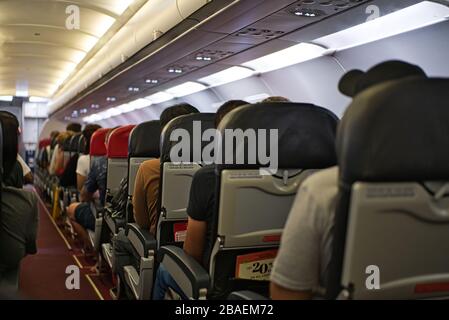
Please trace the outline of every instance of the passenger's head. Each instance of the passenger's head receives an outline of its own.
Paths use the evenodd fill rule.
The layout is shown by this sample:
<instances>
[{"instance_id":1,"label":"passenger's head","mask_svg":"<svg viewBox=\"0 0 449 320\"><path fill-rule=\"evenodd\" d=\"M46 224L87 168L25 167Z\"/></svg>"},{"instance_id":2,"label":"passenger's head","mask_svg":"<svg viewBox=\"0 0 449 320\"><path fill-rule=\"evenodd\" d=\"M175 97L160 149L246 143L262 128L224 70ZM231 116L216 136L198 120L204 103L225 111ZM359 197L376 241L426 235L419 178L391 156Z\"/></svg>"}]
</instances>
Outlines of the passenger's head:
<instances>
[{"instance_id":1,"label":"passenger's head","mask_svg":"<svg viewBox=\"0 0 449 320\"><path fill-rule=\"evenodd\" d=\"M70 138L73 134L74 133L70 131L67 131L60 133L57 138L57 144L62 148L65 141Z\"/></svg>"},{"instance_id":2,"label":"passenger's head","mask_svg":"<svg viewBox=\"0 0 449 320\"><path fill-rule=\"evenodd\" d=\"M219 125L222 120L228 113L241 106L250 104L248 102L241 100L232 100L223 104L217 111L215 118L215 126L217 129Z\"/></svg>"},{"instance_id":3,"label":"passenger's head","mask_svg":"<svg viewBox=\"0 0 449 320\"><path fill-rule=\"evenodd\" d=\"M80 133L82 128L81 124L77 123L71 123L67 125L66 130L67 131L69 131L75 133Z\"/></svg>"},{"instance_id":4,"label":"passenger's head","mask_svg":"<svg viewBox=\"0 0 449 320\"><path fill-rule=\"evenodd\" d=\"M268 103L285 102L292 102L289 99L281 96L271 96L273 97L269 97L263 100L262 103Z\"/></svg>"},{"instance_id":5,"label":"passenger's head","mask_svg":"<svg viewBox=\"0 0 449 320\"><path fill-rule=\"evenodd\" d=\"M182 104L175 105L164 110L161 115L160 118L161 127L163 128L172 120L176 118L181 116L196 113L200 113L198 112L200 111L191 105L186 103L182 103Z\"/></svg>"},{"instance_id":6,"label":"passenger's head","mask_svg":"<svg viewBox=\"0 0 449 320\"><path fill-rule=\"evenodd\" d=\"M56 139L60 132L55 130L56 131L52 131L50 134L50 138L52 139Z\"/></svg>"},{"instance_id":7,"label":"passenger's head","mask_svg":"<svg viewBox=\"0 0 449 320\"><path fill-rule=\"evenodd\" d=\"M86 141L86 151L89 152L90 148L90 141L92 136L95 132L96 131L102 127L100 125L92 124L87 124L82 132L82 133Z\"/></svg>"},{"instance_id":8,"label":"passenger's head","mask_svg":"<svg viewBox=\"0 0 449 320\"><path fill-rule=\"evenodd\" d=\"M406 62L393 60L391 61L383 62L373 67L366 72L359 70L351 70L342 77L339 83L339 90L347 96L354 97L363 91L369 88L387 81L398 80L413 77L417 77L426 78L427 76L423 69L418 66Z\"/></svg>"},{"instance_id":9,"label":"passenger's head","mask_svg":"<svg viewBox=\"0 0 449 320\"><path fill-rule=\"evenodd\" d=\"M19 123L16 117L11 113L4 111L0 111L0 121L2 125L3 147L2 146L3 158L3 172L7 173L11 172L17 160L18 146L18 135Z\"/></svg>"}]
</instances>

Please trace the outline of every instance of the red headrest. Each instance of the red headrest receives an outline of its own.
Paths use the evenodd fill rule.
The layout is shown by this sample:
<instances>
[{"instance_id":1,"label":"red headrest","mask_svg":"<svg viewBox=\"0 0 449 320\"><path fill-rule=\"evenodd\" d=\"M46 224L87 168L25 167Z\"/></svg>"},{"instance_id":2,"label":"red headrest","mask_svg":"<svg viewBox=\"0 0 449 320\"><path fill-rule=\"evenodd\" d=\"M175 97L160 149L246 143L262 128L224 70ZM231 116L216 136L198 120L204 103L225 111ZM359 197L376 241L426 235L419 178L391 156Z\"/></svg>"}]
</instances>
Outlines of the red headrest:
<instances>
[{"instance_id":1,"label":"red headrest","mask_svg":"<svg viewBox=\"0 0 449 320\"><path fill-rule=\"evenodd\" d=\"M103 129L99 129L92 135L91 139L90 148L90 156L104 156L108 153L107 152L105 144L105 140L106 136L111 129L105 128L101 128Z\"/></svg>"},{"instance_id":2,"label":"red headrest","mask_svg":"<svg viewBox=\"0 0 449 320\"><path fill-rule=\"evenodd\" d=\"M128 151L129 137L132 130L134 129L135 125L128 125L119 128L113 131L109 138L108 148L108 158L128 158Z\"/></svg>"},{"instance_id":3,"label":"red headrest","mask_svg":"<svg viewBox=\"0 0 449 320\"><path fill-rule=\"evenodd\" d=\"M49 137L48 139L44 139L39 142L39 149L41 149L45 148L51 144L51 140Z\"/></svg>"}]
</instances>

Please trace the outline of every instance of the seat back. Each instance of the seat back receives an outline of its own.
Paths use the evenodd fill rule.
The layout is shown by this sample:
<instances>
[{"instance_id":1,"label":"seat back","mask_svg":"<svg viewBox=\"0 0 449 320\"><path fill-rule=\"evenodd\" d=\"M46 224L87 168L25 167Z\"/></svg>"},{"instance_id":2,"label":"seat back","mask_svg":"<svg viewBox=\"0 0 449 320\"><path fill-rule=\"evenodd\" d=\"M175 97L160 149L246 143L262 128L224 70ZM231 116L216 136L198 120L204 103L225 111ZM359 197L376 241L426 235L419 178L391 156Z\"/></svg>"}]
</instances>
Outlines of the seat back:
<instances>
[{"instance_id":1,"label":"seat back","mask_svg":"<svg viewBox=\"0 0 449 320\"><path fill-rule=\"evenodd\" d=\"M132 130L129 141L128 159L129 163L128 168L128 212L131 208L132 198L134 191L135 180L139 167L144 161L156 158L159 158L160 154L159 147L160 136L161 132L160 121L149 121L138 125Z\"/></svg>"},{"instance_id":2,"label":"seat back","mask_svg":"<svg viewBox=\"0 0 449 320\"><path fill-rule=\"evenodd\" d=\"M417 299L449 296L449 260L447 254L449 247L449 150L449 111L447 103L449 99L449 79L408 79L400 81L394 81L373 87L356 97L346 112L338 131L337 150L340 169L338 202L335 217L333 248L327 292L328 298L344 297L354 299Z\"/></svg>"},{"instance_id":3,"label":"seat back","mask_svg":"<svg viewBox=\"0 0 449 320\"><path fill-rule=\"evenodd\" d=\"M209 113L199 113L179 117L171 121L163 130L161 137L161 173L159 202L160 212L160 217L158 223L157 234L158 244L161 245L174 242L183 242L186 228L187 210L191 183L194 174L201 167L202 163L200 155L207 143L201 141L203 134L206 130L214 128L215 114ZM189 144L186 149L180 150L179 155L184 161L177 163L173 162L171 158L171 153L174 147L179 145L180 139ZM182 137L176 133L182 132Z\"/></svg>"},{"instance_id":4,"label":"seat back","mask_svg":"<svg viewBox=\"0 0 449 320\"><path fill-rule=\"evenodd\" d=\"M224 118L219 128L222 137L219 146L222 159L218 156L216 171L218 182L217 216L215 244L210 257L209 266L213 289L210 296L216 298L225 298L231 291L251 288L261 293L266 293L268 289L268 279L273 261L276 255L282 231L299 186L306 177L317 170L329 167L336 164L335 146L335 135L338 119L331 111L309 104L289 103L267 103L256 105L244 106L233 111ZM262 161L262 155L252 157L251 152L267 150L264 155L277 157L277 170L271 174L261 169L267 164ZM239 130L247 134L247 138L239 140L226 135L226 130ZM225 159L233 160L224 165Z\"/></svg>"},{"instance_id":5,"label":"seat back","mask_svg":"<svg viewBox=\"0 0 449 320\"><path fill-rule=\"evenodd\" d=\"M115 129L110 135L107 148L108 165L107 170L107 190L106 203L116 194L119 189L122 179L127 176L128 168L128 146L130 133L134 129L135 125L128 125Z\"/></svg>"},{"instance_id":6,"label":"seat back","mask_svg":"<svg viewBox=\"0 0 449 320\"><path fill-rule=\"evenodd\" d=\"M102 157L107 155L107 151L105 141L107 134L112 130L107 128L103 128L98 130L93 134L91 138L90 147L88 151L89 155L90 155L91 161L90 163L92 164L93 160L98 157Z\"/></svg>"},{"instance_id":7,"label":"seat back","mask_svg":"<svg viewBox=\"0 0 449 320\"><path fill-rule=\"evenodd\" d=\"M87 145L86 138L81 134L78 139L76 147L77 153L82 154L89 154L89 150L87 150Z\"/></svg>"}]
</instances>

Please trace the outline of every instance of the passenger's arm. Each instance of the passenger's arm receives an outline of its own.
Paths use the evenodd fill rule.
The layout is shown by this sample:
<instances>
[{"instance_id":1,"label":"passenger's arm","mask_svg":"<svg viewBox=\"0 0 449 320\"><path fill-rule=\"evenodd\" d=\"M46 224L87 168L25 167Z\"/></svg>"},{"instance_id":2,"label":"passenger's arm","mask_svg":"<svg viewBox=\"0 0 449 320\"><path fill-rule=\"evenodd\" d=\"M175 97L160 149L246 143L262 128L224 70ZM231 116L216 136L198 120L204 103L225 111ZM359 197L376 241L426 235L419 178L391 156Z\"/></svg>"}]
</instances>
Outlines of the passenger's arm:
<instances>
[{"instance_id":1,"label":"passenger's arm","mask_svg":"<svg viewBox=\"0 0 449 320\"><path fill-rule=\"evenodd\" d=\"M86 177L82 175L78 174L77 175L77 187L78 191L80 191L81 192L83 188L84 184L86 180Z\"/></svg>"},{"instance_id":2,"label":"passenger's arm","mask_svg":"<svg viewBox=\"0 0 449 320\"><path fill-rule=\"evenodd\" d=\"M144 229L148 229L150 224L147 205L146 202L145 186L144 181L144 163L139 168L136 176L134 188L133 199L133 203L134 217L135 221L140 228Z\"/></svg>"},{"instance_id":3,"label":"passenger's arm","mask_svg":"<svg viewBox=\"0 0 449 320\"><path fill-rule=\"evenodd\" d=\"M311 291L296 291L290 290L276 284L277 283L271 282L270 287L270 291L271 299L274 300L309 300L313 298L313 295Z\"/></svg>"},{"instance_id":4,"label":"passenger's arm","mask_svg":"<svg viewBox=\"0 0 449 320\"><path fill-rule=\"evenodd\" d=\"M207 223L204 221L199 221L189 218L188 223L186 237L183 248L186 253L194 258L198 263L202 264L203 251L204 251L206 235L207 227Z\"/></svg>"},{"instance_id":5,"label":"passenger's arm","mask_svg":"<svg viewBox=\"0 0 449 320\"><path fill-rule=\"evenodd\" d=\"M83 186L80 193L80 198L81 202L89 202L93 200L93 195L95 194L88 192L88 191L86 187L87 186Z\"/></svg>"},{"instance_id":6,"label":"passenger's arm","mask_svg":"<svg viewBox=\"0 0 449 320\"><path fill-rule=\"evenodd\" d=\"M62 148L60 146L57 150L55 167L54 170L56 174L62 170L64 169L64 152Z\"/></svg>"}]
</instances>

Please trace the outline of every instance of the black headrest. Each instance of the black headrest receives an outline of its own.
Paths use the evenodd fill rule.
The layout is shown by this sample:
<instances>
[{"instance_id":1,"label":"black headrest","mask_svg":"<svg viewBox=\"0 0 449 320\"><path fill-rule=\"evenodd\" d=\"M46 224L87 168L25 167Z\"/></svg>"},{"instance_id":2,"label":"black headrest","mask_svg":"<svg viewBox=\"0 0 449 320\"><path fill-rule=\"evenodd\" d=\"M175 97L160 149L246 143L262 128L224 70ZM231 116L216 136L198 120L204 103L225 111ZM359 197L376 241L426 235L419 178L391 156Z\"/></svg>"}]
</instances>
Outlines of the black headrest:
<instances>
[{"instance_id":1,"label":"black headrest","mask_svg":"<svg viewBox=\"0 0 449 320\"><path fill-rule=\"evenodd\" d=\"M267 129L266 143L269 142L270 129L278 129L278 169L320 169L336 165L335 141L338 118L329 110L311 104L285 103L264 103L240 107L229 113L221 122L219 128L222 138L221 144L222 162L225 162L225 152L226 138L225 129L241 129L245 131L249 129ZM260 163L257 158L257 164L251 164L245 155L245 164L236 165L220 164L217 169L232 168L254 168L265 167L264 163ZM263 154L269 155L270 149L268 145ZM247 154L248 146L245 138L244 146ZM234 147L234 164L236 143L232 143ZM255 145L259 144L258 140Z\"/></svg>"},{"instance_id":2,"label":"black headrest","mask_svg":"<svg viewBox=\"0 0 449 320\"><path fill-rule=\"evenodd\" d=\"M65 152L70 152L71 144L71 140L73 136L69 136L65 138L62 143L62 147Z\"/></svg>"},{"instance_id":3,"label":"black headrest","mask_svg":"<svg viewBox=\"0 0 449 320\"><path fill-rule=\"evenodd\" d=\"M79 142L79 140L81 136L81 134L76 134L70 138L70 141L69 150L65 150L67 151L74 152L78 152Z\"/></svg>"},{"instance_id":4,"label":"black headrest","mask_svg":"<svg viewBox=\"0 0 449 320\"><path fill-rule=\"evenodd\" d=\"M194 126L193 125L194 122L201 122L201 132L198 133L202 136L203 132L208 129L213 129L215 126L215 114L211 113L196 113L178 117L174 119L167 124L163 130L161 137L161 163L167 162L171 162L170 155L173 146L177 145L179 141L170 141L170 137L173 131L178 129L182 129L186 130L189 134L190 142L190 162L194 161L193 145L195 144L191 141L195 138L193 130ZM204 140L201 144L201 150L210 143Z\"/></svg>"},{"instance_id":5,"label":"black headrest","mask_svg":"<svg viewBox=\"0 0 449 320\"><path fill-rule=\"evenodd\" d=\"M347 110L339 127L337 142L337 149L341 178L344 183L350 184L356 181L417 181L449 179L449 79L429 79L411 78L404 80L392 81L370 88L355 98Z\"/></svg>"},{"instance_id":6,"label":"black headrest","mask_svg":"<svg viewBox=\"0 0 449 320\"><path fill-rule=\"evenodd\" d=\"M150 121L142 123L135 127L132 131L130 135L129 141L128 152L129 157L138 157L159 158L160 154L159 146L161 131L160 121Z\"/></svg>"},{"instance_id":7,"label":"black headrest","mask_svg":"<svg viewBox=\"0 0 449 320\"><path fill-rule=\"evenodd\" d=\"M77 151L78 153L87 154L89 153L89 150L85 150L87 149L87 142L85 137L83 136L85 135L80 135L78 139Z\"/></svg>"}]
</instances>

